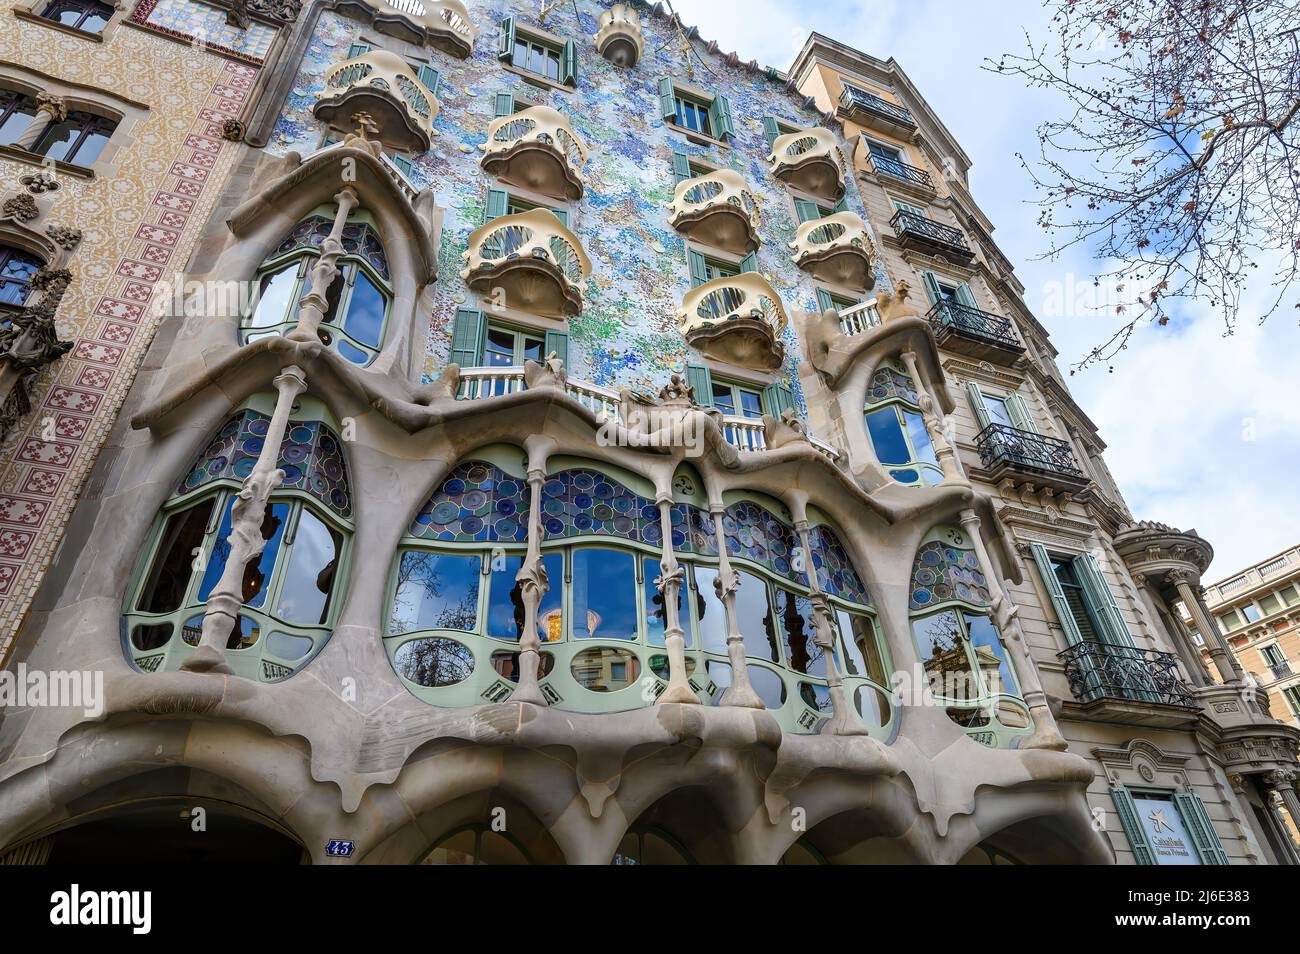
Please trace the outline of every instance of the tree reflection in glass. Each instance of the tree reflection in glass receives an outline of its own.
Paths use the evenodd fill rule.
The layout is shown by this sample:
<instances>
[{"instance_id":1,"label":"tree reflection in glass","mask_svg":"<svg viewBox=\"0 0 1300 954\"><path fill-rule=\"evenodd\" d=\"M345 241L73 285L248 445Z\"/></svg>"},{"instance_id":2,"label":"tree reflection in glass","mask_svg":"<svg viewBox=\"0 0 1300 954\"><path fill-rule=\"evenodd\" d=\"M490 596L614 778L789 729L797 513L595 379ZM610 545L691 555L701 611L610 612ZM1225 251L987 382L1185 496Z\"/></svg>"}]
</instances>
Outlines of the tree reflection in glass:
<instances>
[{"instance_id":1,"label":"tree reflection in glass","mask_svg":"<svg viewBox=\"0 0 1300 954\"><path fill-rule=\"evenodd\" d=\"M643 559L643 571L645 600L647 611L647 640L649 645L662 647L666 645L666 637L667 613L663 595L654 582L662 573L660 560L648 557ZM691 648L693 644L689 623L683 604L683 592L685 588L685 583L677 592L677 607L679 624L682 629L686 648Z\"/></svg>"},{"instance_id":2,"label":"tree reflection in glass","mask_svg":"<svg viewBox=\"0 0 1300 954\"><path fill-rule=\"evenodd\" d=\"M435 553L424 551L408 551L403 553L398 572L398 579L389 626L389 635L428 629L446 629L473 631L477 628L477 614L481 559L478 555L459 555Z\"/></svg>"},{"instance_id":3,"label":"tree reflection in glass","mask_svg":"<svg viewBox=\"0 0 1300 954\"><path fill-rule=\"evenodd\" d=\"M341 536L304 507L300 513L288 564L285 570L277 610L279 617L285 621L304 624L324 624L328 615L329 601L337 565L338 552L341 545Z\"/></svg>"},{"instance_id":4,"label":"tree reflection in glass","mask_svg":"<svg viewBox=\"0 0 1300 954\"><path fill-rule=\"evenodd\" d=\"M975 681L967 651L964 632L956 612L950 610L914 621L913 629L919 652L933 693L942 698L962 700L978 697L980 693Z\"/></svg>"},{"instance_id":5,"label":"tree reflection in glass","mask_svg":"<svg viewBox=\"0 0 1300 954\"><path fill-rule=\"evenodd\" d=\"M412 639L401 645L394 655L394 665L399 674L418 685L434 688L460 683L472 673L475 661L470 650L456 641L439 637Z\"/></svg>"}]
</instances>

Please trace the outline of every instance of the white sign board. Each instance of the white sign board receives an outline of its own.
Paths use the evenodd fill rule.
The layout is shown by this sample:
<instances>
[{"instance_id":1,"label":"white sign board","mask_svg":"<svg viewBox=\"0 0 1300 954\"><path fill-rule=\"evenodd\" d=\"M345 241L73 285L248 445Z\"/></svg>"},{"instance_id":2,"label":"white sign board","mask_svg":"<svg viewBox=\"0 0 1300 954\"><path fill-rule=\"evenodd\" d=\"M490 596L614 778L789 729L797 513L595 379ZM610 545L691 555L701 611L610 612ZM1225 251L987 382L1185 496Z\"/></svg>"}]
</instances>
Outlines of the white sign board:
<instances>
[{"instance_id":1,"label":"white sign board","mask_svg":"<svg viewBox=\"0 0 1300 954\"><path fill-rule=\"evenodd\" d=\"M1173 801L1169 799L1149 797L1134 793L1134 801L1138 816L1159 865L1200 865L1200 860L1193 842Z\"/></svg>"}]
</instances>

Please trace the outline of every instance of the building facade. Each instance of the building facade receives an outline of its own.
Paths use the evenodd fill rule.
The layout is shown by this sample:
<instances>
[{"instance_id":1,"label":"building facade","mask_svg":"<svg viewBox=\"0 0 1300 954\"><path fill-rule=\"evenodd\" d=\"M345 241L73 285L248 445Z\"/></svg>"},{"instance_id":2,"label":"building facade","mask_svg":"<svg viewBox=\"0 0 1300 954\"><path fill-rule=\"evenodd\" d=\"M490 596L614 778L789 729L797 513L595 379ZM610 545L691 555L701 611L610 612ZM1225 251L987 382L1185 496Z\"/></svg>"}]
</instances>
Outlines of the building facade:
<instances>
[{"instance_id":1,"label":"building facade","mask_svg":"<svg viewBox=\"0 0 1300 954\"><path fill-rule=\"evenodd\" d=\"M0 709L0 852L19 862L91 858L133 836L159 858L376 863L1296 863L1280 812L1296 813L1296 728L1275 721L1211 624L1199 629L1228 679L1215 683L1173 605L1196 594L1213 550L1196 535L1133 519L1102 458L1104 443L1061 379L1050 343L968 188L969 160L900 68L814 34L785 73L724 52L663 8L637 4L349 0L299 3L143 0L130 10L65 0L8 13L28 37L0 67L0 88L33 117L0 150L18 200L34 167L80 202L50 222L82 215L97 237L58 257L0 221L31 274L67 268L69 292L48 311L49 359L27 374L4 451L5 527L31 520L30 547L7 558L5 670L26 694ZM77 100L114 167L50 168L40 105L80 73L56 59L33 80L27 52L60 43L122 70L141 134L128 138L105 83ZM103 675L103 711L39 696L31 687L58 674ZM71 382L81 382L84 443L65 449L47 423ZM144 55L177 62L172 79L139 80ZM16 327L47 300L21 295Z\"/></svg>"}]
</instances>

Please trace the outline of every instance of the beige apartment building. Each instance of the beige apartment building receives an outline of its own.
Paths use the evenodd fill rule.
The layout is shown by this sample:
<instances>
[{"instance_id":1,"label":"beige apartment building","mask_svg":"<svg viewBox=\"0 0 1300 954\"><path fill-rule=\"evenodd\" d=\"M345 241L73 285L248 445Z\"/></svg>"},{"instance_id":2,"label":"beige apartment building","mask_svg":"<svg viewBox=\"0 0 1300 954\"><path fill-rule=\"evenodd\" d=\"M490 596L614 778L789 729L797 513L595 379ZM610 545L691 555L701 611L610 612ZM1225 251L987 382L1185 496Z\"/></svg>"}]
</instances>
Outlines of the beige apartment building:
<instances>
[{"instance_id":1,"label":"beige apartment building","mask_svg":"<svg viewBox=\"0 0 1300 954\"><path fill-rule=\"evenodd\" d=\"M83 456L57 456L38 411L18 409L0 461L7 527L34 511L33 468L59 477L38 551L5 558L15 581L0 645L12 692L0 709L0 857L19 864L91 859L129 839L140 859L309 863L1297 864L1283 814L1297 815L1297 727L1243 674L1199 586L1214 554L1207 540L1131 514L1103 459L1105 444L1055 366L1055 352L971 193L970 160L900 67L814 33L787 71L742 60L656 4L453 0L145 1L120 9L62 1L2 14L35 32L0 64L0 91L42 93L74 78L51 67L35 82L23 58L55 41L135 64L139 49L213 82L217 103L132 89L141 128L174 130L189 160L132 154L168 136L107 133L104 151L142 175L198 175L183 224L114 229L65 260L92 297L54 317L59 342L104 294L127 303L150 251L120 261L107 245L130 234L154 249L174 230L180 293L145 287L107 399L86 412L99 443ZM104 681L101 712L33 691L70 671ZM81 381L103 353L80 343L53 356L40 375ZM125 221L131 193L97 172L96 222ZM19 181L41 147L18 137L0 149ZM107 85L85 107L100 117L112 109Z\"/></svg>"}]
</instances>

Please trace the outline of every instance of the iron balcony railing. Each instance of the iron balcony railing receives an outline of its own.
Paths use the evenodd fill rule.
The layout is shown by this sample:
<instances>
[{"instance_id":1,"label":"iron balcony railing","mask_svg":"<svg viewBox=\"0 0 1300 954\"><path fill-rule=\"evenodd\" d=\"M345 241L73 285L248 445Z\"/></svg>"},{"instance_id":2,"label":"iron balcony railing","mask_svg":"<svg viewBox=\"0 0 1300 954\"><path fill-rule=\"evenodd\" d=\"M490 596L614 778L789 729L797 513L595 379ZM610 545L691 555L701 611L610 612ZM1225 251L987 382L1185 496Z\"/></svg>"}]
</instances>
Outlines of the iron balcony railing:
<instances>
[{"instance_id":1,"label":"iron balcony railing","mask_svg":"<svg viewBox=\"0 0 1300 954\"><path fill-rule=\"evenodd\" d=\"M909 182L929 188L933 188L930 173L923 169L916 167L895 159L873 153L869 153L871 163L873 168L876 172L885 174L899 180Z\"/></svg>"},{"instance_id":2,"label":"iron balcony railing","mask_svg":"<svg viewBox=\"0 0 1300 954\"><path fill-rule=\"evenodd\" d=\"M1084 479L1084 475L1075 461L1070 445L1063 440L997 423L991 423L977 435L976 440L983 466L988 470L1006 464L1022 470L1031 470L1045 474Z\"/></svg>"},{"instance_id":3,"label":"iron balcony railing","mask_svg":"<svg viewBox=\"0 0 1300 954\"><path fill-rule=\"evenodd\" d=\"M1292 668L1289 662L1284 660L1280 662L1270 663L1270 668L1274 678L1279 679L1283 678L1292 674Z\"/></svg>"},{"instance_id":4,"label":"iron balcony railing","mask_svg":"<svg viewBox=\"0 0 1300 954\"><path fill-rule=\"evenodd\" d=\"M945 326L967 335L973 336L1001 346L1018 350L1022 348L1013 331L1011 322L1007 319L952 300L944 299L935 304L926 316L936 334Z\"/></svg>"},{"instance_id":5,"label":"iron balcony railing","mask_svg":"<svg viewBox=\"0 0 1300 954\"><path fill-rule=\"evenodd\" d=\"M914 127L916 123L910 111L903 107L889 102L876 95L846 84L841 95L840 106L846 110L860 109L880 115L902 124Z\"/></svg>"},{"instance_id":6,"label":"iron balcony railing","mask_svg":"<svg viewBox=\"0 0 1300 954\"><path fill-rule=\"evenodd\" d=\"M927 217L901 208L890 221L890 225L896 235L901 239L909 237L917 239L955 251L967 256L973 254L962 233L957 229L932 220Z\"/></svg>"},{"instance_id":7,"label":"iron balcony railing","mask_svg":"<svg viewBox=\"0 0 1300 954\"><path fill-rule=\"evenodd\" d=\"M1085 640L1058 654L1064 665L1071 692L1080 702L1088 703L1103 699L1116 699L1194 708L1196 704L1190 691L1179 675L1175 654L1089 640Z\"/></svg>"}]
</instances>

